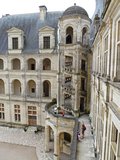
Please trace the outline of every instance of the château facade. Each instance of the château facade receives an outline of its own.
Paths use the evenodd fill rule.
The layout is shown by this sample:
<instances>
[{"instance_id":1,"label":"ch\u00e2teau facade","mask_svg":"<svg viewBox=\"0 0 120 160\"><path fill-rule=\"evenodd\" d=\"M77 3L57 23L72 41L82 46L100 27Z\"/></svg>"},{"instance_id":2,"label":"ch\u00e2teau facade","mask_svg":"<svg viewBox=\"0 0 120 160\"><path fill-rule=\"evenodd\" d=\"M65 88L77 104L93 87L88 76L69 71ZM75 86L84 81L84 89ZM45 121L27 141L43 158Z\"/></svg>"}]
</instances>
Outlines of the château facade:
<instances>
[{"instance_id":1,"label":"ch\u00e2teau facade","mask_svg":"<svg viewBox=\"0 0 120 160\"><path fill-rule=\"evenodd\" d=\"M59 160L62 153L65 153L72 156L72 144L75 140L78 127L78 117L85 113L90 113L95 143L96 156L101 160L120 160L120 99L120 45L120 4L119 0L96 0L96 9L92 19L90 19L86 10L80 7L75 4L67 9L63 12L58 11L54 12L48 12L46 6L39 6L39 13L24 14L18 15L6 15L0 18L0 95L0 125L12 127L20 127L25 128L31 126L38 128L43 126L45 129L45 149L48 153L51 149L51 141L53 142L54 156L54 160Z\"/></svg>"},{"instance_id":2,"label":"ch\u00e2teau facade","mask_svg":"<svg viewBox=\"0 0 120 160\"><path fill-rule=\"evenodd\" d=\"M119 101L120 95L120 0L109 0L105 2L103 0L103 8L100 12L96 11L96 17L94 18L95 30L95 34L93 45L93 55L91 85L91 115L94 133L95 137L95 141L96 153L100 160L119 160L120 158L120 103L120 99ZM97 0L98 5L100 7L101 1Z\"/></svg>"}]
</instances>

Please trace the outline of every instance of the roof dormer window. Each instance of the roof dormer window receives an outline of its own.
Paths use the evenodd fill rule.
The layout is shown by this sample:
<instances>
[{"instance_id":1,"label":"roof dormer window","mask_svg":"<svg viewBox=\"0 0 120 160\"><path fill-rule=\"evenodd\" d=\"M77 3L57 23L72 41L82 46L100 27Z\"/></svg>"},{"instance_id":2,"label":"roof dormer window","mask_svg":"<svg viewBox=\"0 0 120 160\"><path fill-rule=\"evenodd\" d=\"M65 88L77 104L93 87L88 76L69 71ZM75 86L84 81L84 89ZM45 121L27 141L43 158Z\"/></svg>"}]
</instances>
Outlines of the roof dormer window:
<instances>
[{"instance_id":1,"label":"roof dormer window","mask_svg":"<svg viewBox=\"0 0 120 160\"><path fill-rule=\"evenodd\" d=\"M24 47L24 32L21 30L17 28L14 27L12 28L7 31L8 33L8 51L10 54L13 53L22 53L22 51Z\"/></svg>"},{"instance_id":2,"label":"roof dormer window","mask_svg":"<svg viewBox=\"0 0 120 160\"><path fill-rule=\"evenodd\" d=\"M40 52L45 53L46 53L46 49L47 51L47 52L51 53L51 52L55 47L55 29L51 27L47 26L44 27L39 30L39 48Z\"/></svg>"}]
</instances>

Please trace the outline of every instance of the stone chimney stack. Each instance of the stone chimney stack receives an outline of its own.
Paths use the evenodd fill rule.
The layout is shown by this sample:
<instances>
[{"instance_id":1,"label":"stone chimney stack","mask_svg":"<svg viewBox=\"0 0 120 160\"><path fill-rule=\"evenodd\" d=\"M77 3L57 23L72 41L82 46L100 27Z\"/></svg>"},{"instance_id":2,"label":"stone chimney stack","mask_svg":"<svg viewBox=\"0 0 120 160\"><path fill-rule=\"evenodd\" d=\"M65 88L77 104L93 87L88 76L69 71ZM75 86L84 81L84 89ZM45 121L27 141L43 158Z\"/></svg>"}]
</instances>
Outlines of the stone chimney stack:
<instances>
[{"instance_id":1,"label":"stone chimney stack","mask_svg":"<svg viewBox=\"0 0 120 160\"><path fill-rule=\"evenodd\" d=\"M40 20L44 21L46 18L47 13L47 9L46 6L42 5L44 6L39 6L40 12Z\"/></svg>"}]
</instances>

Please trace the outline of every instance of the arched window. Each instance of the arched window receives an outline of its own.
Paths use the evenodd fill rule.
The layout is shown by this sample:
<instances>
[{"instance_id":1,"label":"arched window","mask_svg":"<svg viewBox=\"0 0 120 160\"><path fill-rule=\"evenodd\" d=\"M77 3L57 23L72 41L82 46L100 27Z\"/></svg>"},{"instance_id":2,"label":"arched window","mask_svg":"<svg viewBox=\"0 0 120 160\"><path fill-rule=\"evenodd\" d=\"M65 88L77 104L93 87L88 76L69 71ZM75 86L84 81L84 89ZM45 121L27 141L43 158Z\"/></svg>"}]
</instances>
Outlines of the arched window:
<instances>
[{"instance_id":1,"label":"arched window","mask_svg":"<svg viewBox=\"0 0 120 160\"><path fill-rule=\"evenodd\" d=\"M12 66L13 70L20 70L20 60L16 58L12 60Z\"/></svg>"},{"instance_id":2,"label":"arched window","mask_svg":"<svg viewBox=\"0 0 120 160\"><path fill-rule=\"evenodd\" d=\"M72 27L68 27L66 30L66 44L70 44L73 43L73 28Z\"/></svg>"},{"instance_id":3,"label":"arched window","mask_svg":"<svg viewBox=\"0 0 120 160\"><path fill-rule=\"evenodd\" d=\"M43 60L43 70L51 70L51 63L50 59L47 58Z\"/></svg>"},{"instance_id":4,"label":"arched window","mask_svg":"<svg viewBox=\"0 0 120 160\"><path fill-rule=\"evenodd\" d=\"M4 82L1 78L0 80L0 94L5 94L5 89Z\"/></svg>"},{"instance_id":5,"label":"arched window","mask_svg":"<svg viewBox=\"0 0 120 160\"><path fill-rule=\"evenodd\" d=\"M88 44L87 33L87 28L85 26L82 30L82 43L83 45L87 45Z\"/></svg>"},{"instance_id":6,"label":"arched window","mask_svg":"<svg viewBox=\"0 0 120 160\"><path fill-rule=\"evenodd\" d=\"M13 83L13 94L16 95L21 95L21 82L18 80L14 80Z\"/></svg>"},{"instance_id":7,"label":"arched window","mask_svg":"<svg viewBox=\"0 0 120 160\"><path fill-rule=\"evenodd\" d=\"M2 59L0 59L0 68L1 70L4 69L4 64Z\"/></svg>"},{"instance_id":8,"label":"arched window","mask_svg":"<svg viewBox=\"0 0 120 160\"><path fill-rule=\"evenodd\" d=\"M29 81L28 82L28 96L33 97L35 97L36 93L36 85L35 81L31 80Z\"/></svg>"},{"instance_id":9,"label":"arched window","mask_svg":"<svg viewBox=\"0 0 120 160\"><path fill-rule=\"evenodd\" d=\"M36 68L36 63L35 59L31 58L32 59L28 59L28 70L35 70Z\"/></svg>"},{"instance_id":10,"label":"arched window","mask_svg":"<svg viewBox=\"0 0 120 160\"><path fill-rule=\"evenodd\" d=\"M46 80L46 81L43 82L43 96L46 97L50 97L51 93L51 86L50 82Z\"/></svg>"}]
</instances>

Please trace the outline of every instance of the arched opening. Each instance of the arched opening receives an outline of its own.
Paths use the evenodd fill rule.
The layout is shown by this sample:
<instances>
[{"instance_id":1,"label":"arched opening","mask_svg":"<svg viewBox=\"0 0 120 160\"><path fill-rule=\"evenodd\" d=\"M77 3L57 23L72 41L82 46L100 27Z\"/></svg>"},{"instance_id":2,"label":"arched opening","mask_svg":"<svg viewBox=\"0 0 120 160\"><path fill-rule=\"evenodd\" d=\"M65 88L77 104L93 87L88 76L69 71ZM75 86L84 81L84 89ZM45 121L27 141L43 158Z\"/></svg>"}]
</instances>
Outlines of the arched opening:
<instances>
[{"instance_id":1,"label":"arched opening","mask_svg":"<svg viewBox=\"0 0 120 160\"><path fill-rule=\"evenodd\" d=\"M0 80L0 94L5 94L5 87L4 82L1 78Z\"/></svg>"},{"instance_id":2,"label":"arched opening","mask_svg":"<svg viewBox=\"0 0 120 160\"><path fill-rule=\"evenodd\" d=\"M43 82L43 97L50 97L51 95L51 85L49 81L47 80Z\"/></svg>"},{"instance_id":3,"label":"arched opening","mask_svg":"<svg viewBox=\"0 0 120 160\"><path fill-rule=\"evenodd\" d=\"M66 30L66 44L70 44L73 43L73 28L72 27L68 27Z\"/></svg>"},{"instance_id":4,"label":"arched opening","mask_svg":"<svg viewBox=\"0 0 120 160\"><path fill-rule=\"evenodd\" d=\"M87 30L87 28L85 26L82 30L82 44L84 45L88 45Z\"/></svg>"},{"instance_id":5,"label":"arched opening","mask_svg":"<svg viewBox=\"0 0 120 160\"><path fill-rule=\"evenodd\" d=\"M0 69L3 70L4 68L4 64L2 59L0 59Z\"/></svg>"},{"instance_id":6,"label":"arched opening","mask_svg":"<svg viewBox=\"0 0 120 160\"><path fill-rule=\"evenodd\" d=\"M13 94L16 95L21 95L21 82L18 80L14 80L13 83Z\"/></svg>"},{"instance_id":7,"label":"arched opening","mask_svg":"<svg viewBox=\"0 0 120 160\"><path fill-rule=\"evenodd\" d=\"M36 85L35 81L31 80L29 81L28 82L28 96L33 97L37 96L36 95Z\"/></svg>"},{"instance_id":8,"label":"arched opening","mask_svg":"<svg viewBox=\"0 0 120 160\"><path fill-rule=\"evenodd\" d=\"M54 152L54 132L52 128L50 127L52 126L46 125L45 128L45 137L46 135L45 139L46 143L44 144L46 145L45 148L46 151L50 151Z\"/></svg>"},{"instance_id":9,"label":"arched opening","mask_svg":"<svg viewBox=\"0 0 120 160\"><path fill-rule=\"evenodd\" d=\"M60 155L61 159L63 155L64 156L65 153L66 155L66 157L70 155L71 139L71 135L70 134L66 132L61 132L63 133L60 133L59 137L59 141L60 145L59 143L60 147Z\"/></svg>"},{"instance_id":10,"label":"arched opening","mask_svg":"<svg viewBox=\"0 0 120 160\"><path fill-rule=\"evenodd\" d=\"M32 59L28 59L28 70L35 70L36 68L36 63L35 59L31 58Z\"/></svg>"},{"instance_id":11,"label":"arched opening","mask_svg":"<svg viewBox=\"0 0 120 160\"><path fill-rule=\"evenodd\" d=\"M51 70L51 63L50 59L47 58L43 60L43 70Z\"/></svg>"},{"instance_id":12,"label":"arched opening","mask_svg":"<svg viewBox=\"0 0 120 160\"><path fill-rule=\"evenodd\" d=\"M13 70L20 70L20 60L16 58L12 60L12 66Z\"/></svg>"}]
</instances>

